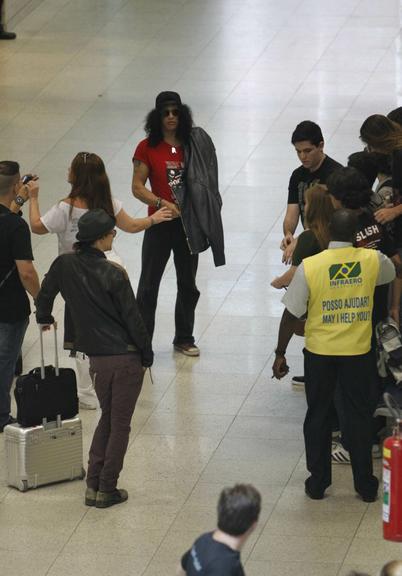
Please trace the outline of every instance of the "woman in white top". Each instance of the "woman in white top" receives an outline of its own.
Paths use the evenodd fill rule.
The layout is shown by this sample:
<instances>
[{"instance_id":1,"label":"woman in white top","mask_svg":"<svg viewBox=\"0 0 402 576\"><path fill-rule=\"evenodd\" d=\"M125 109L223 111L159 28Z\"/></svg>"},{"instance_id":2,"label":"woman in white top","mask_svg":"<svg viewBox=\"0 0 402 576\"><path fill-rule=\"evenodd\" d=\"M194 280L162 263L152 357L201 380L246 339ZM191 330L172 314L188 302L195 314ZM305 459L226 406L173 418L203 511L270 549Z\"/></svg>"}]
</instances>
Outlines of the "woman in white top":
<instances>
[{"instance_id":1,"label":"woman in white top","mask_svg":"<svg viewBox=\"0 0 402 576\"><path fill-rule=\"evenodd\" d=\"M120 201L112 197L109 182L104 163L100 157L93 153L81 152L74 157L69 170L68 181L71 185L70 194L52 207L42 217L39 209L38 194L37 190L31 191L29 196L30 202L29 218L32 232L38 234L55 233L58 237L59 254L72 251L78 229L78 220L88 209L101 208L116 219L116 226L125 232L136 233L167 220L171 220L172 216L171 211L166 208L162 208L149 217L141 218L133 218L124 211ZM73 349L73 327L69 311L65 307L64 324L64 348L70 349L75 357L78 376L77 385L81 408L94 409L98 407L97 399L89 373L87 360L83 354ZM117 258L108 256L113 260Z\"/></svg>"},{"instance_id":2,"label":"woman in white top","mask_svg":"<svg viewBox=\"0 0 402 576\"><path fill-rule=\"evenodd\" d=\"M116 219L116 226L125 232L136 233L167 220L171 220L172 214L167 208L162 208L150 216L143 218L133 218L125 212L120 201L112 197L109 180L102 159L94 153L80 152L74 157L69 170L68 181L71 185L70 194L52 207L41 217L37 193L30 193L30 207L29 214L31 229L36 234L56 233L58 237L59 249L59 254L72 251L78 229L78 220L88 209L102 208Z\"/></svg>"}]
</instances>

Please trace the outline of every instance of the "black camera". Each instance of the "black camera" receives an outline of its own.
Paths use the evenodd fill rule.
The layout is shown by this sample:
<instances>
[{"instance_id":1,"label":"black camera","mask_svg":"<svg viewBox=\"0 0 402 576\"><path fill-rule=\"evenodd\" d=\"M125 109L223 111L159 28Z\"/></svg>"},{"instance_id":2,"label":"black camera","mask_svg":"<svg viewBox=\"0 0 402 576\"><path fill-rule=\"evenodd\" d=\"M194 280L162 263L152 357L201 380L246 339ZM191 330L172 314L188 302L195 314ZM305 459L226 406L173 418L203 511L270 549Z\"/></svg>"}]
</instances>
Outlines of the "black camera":
<instances>
[{"instance_id":1,"label":"black camera","mask_svg":"<svg viewBox=\"0 0 402 576\"><path fill-rule=\"evenodd\" d=\"M28 183L29 181L33 180L33 176L31 174L27 174L22 177L22 182L24 185Z\"/></svg>"}]
</instances>

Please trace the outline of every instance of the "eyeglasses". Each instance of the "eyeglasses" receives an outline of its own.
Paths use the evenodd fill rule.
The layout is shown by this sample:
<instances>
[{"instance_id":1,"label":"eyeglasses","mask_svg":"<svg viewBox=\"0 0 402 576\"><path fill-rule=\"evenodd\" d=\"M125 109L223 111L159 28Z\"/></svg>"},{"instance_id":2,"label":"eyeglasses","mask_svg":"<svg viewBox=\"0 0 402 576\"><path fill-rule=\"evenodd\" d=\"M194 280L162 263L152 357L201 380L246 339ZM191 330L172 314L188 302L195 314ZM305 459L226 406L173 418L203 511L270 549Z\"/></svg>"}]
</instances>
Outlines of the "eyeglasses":
<instances>
[{"instance_id":1,"label":"eyeglasses","mask_svg":"<svg viewBox=\"0 0 402 576\"><path fill-rule=\"evenodd\" d=\"M176 108L173 109L167 108L163 110L163 117L167 117L171 114L172 116L177 117L179 114L179 110Z\"/></svg>"}]
</instances>

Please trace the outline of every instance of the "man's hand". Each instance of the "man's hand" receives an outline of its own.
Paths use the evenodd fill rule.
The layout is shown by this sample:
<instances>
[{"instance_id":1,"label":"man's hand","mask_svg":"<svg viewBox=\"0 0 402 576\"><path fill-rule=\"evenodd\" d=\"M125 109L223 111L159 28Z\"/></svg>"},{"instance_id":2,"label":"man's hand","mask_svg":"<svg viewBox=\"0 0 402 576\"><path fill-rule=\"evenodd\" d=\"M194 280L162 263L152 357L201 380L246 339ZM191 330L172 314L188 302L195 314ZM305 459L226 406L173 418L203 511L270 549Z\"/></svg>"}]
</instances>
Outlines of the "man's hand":
<instances>
[{"instance_id":1,"label":"man's hand","mask_svg":"<svg viewBox=\"0 0 402 576\"><path fill-rule=\"evenodd\" d=\"M282 277L277 277L271 282L271 286L277 289L287 288L287 284L283 282Z\"/></svg>"},{"instance_id":2,"label":"man's hand","mask_svg":"<svg viewBox=\"0 0 402 576\"><path fill-rule=\"evenodd\" d=\"M284 251L287 247L293 240L293 235L291 232L287 232L282 240L280 245L280 249Z\"/></svg>"},{"instance_id":3,"label":"man's hand","mask_svg":"<svg viewBox=\"0 0 402 576\"><path fill-rule=\"evenodd\" d=\"M284 252L282 258L282 262L286 264L291 264L292 260L292 256L297 243L297 238L292 237L292 241L288 244L284 250Z\"/></svg>"},{"instance_id":4,"label":"man's hand","mask_svg":"<svg viewBox=\"0 0 402 576\"><path fill-rule=\"evenodd\" d=\"M44 324L38 324L39 327L42 332L47 331L49 331L53 325L55 330L57 329L57 322L55 321L52 322L54 323Z\"/></svg>"},{"instance_id":5,"label":"man's hand","mask_svg":"<svg viewBox=\"0 0 402 576\"><path fill-rule=\"evenodd\" d=\"M163 207L158 210L152 214L152 220L153 218L155 224L158 224L162 222L172 220L173 214L172 216L172 212L169 208L165 207Z\"/></svg>"},{"instance_id":6,"label":"man's hand","mask_svg":"<svg viewBox=\"0 0 402 576\"><path fill-rule=\"evenodd\" d=\"M27 189L29 198L38 198L39 188L39 186L37 177L30 181L25 185L26 189Z\"/></svg>"},{"instance_id":7,"label":"man's hand","mask_svg":"<svg viewBox=\"0 0 402 576\"><path fill-rule=\"evenodd\" d=\"M289 368L286 362L286 357L283 355L276 354L274 362L272 367L273 373L273 377L280 380L282 378L289 372Z\"/></svg>"},{"instance_id":8,"label":"man's hand","mask_svg":"<svg viewBox=\"0 0 402 576\"><path fill-rule=\"evenodd\" d=\"M166 200L162 200L162 206L168 208L171 212L173 220L175 218L181 217L180 216L180 210L178 206L177 205Z\"/></svg>"}]
</instances>

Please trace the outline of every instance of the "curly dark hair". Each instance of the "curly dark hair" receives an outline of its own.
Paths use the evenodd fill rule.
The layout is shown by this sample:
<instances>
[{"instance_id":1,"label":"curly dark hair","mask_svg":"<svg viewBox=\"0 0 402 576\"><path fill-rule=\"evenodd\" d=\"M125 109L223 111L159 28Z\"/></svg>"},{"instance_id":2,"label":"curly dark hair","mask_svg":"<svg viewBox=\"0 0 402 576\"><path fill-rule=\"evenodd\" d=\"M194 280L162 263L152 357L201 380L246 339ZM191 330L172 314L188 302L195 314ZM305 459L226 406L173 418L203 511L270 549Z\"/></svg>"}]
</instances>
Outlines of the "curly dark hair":
<instances>
[{"instance_id":1,"label":"curly dark hair","mask_svg":"<svg viewBox=\"0 0 402 576\"><path fill-rule=\"evenodd\" d=\"M149 112L145 120L145 131L147 135L150 147L155 147L163 140L162 123L162 118L161 109L155 108ZM183 104L177 108L179 108L179 121L176 135L178 139L183 145L188 143L193 125L193 121L191 109L187 105Z\"/></svg>"},{"instance_id":2,"label":"curly dark hair","mask_svg":"<svg viewBox=\"0 0 402 576\"><path fill-rule=\"evenodd\" d=\"M342 167L333 172L327 180L326 185L330 194L335 198L340 201L344 208L353 210L368 207L372 192L365 176L358 170L352 167Z\"/></svg>"}]
</instances>

